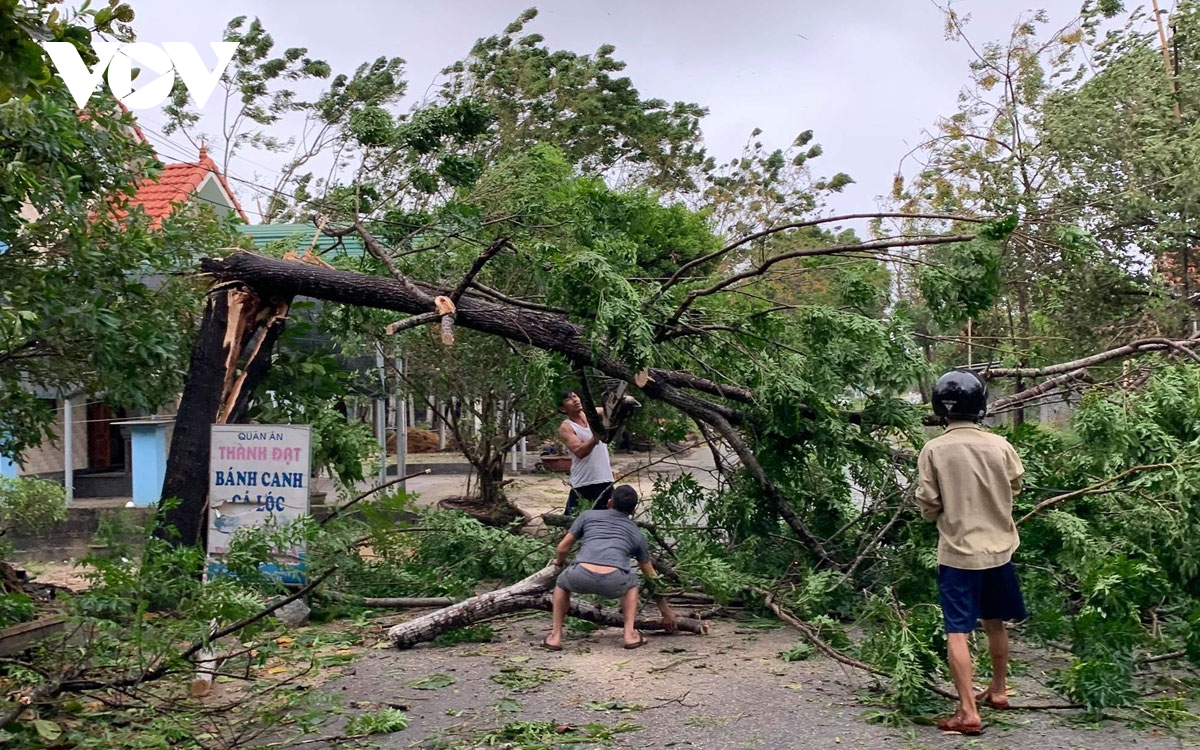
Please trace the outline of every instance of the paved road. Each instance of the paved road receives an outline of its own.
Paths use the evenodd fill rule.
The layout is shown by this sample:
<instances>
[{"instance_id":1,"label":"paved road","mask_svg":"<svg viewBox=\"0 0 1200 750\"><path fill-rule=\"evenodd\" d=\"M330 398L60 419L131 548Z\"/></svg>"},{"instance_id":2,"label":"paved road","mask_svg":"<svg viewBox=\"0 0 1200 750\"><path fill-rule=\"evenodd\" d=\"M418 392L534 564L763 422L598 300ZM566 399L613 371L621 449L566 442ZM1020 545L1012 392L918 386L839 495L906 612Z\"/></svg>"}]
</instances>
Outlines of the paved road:
<instances>
[{"instance_id":1,"label":"paved road","mask_svg":"<svg viewBox=\"0 0 1200 750\"><path fill-rule=\"evenodd\" d=\"M622 650L619 629L604 629L590 635L569 635L564 652L549 653L536 646L548 627L548 617L540 614L500 627L501 642L437 648L424 646L410 651L368 650L351 674L324 688L333 694L358 701L356 710L375 710L384 703L406 704L411 723L403 732L373 739L382 748L427 747L479 747L487 735L514 721L537 721L579 727L595 722L610 728L627 721L641 728L613 736L612 748L865 748L907 750L930 748L1115 750L1130 747L1168 750L1184 747L1178 738L1113 724L1086 726L1074 723L1079 717L1061 713L988 713L984 718L992 724L979 739L943 734L932 727L909 724L897 727L868 722L873 680L826 659L785 663L776 654L797 644L796 635L788 630L751 630L729 622L716 622L710 636L650 636L648 645L636 651ZM493 681L494 676L533 674L555 677L526 691L514 690ZM434 674L447 675L455 682L441 689L422 690L408 685ZM1037 683L1027 677L1014 680L1022 701L1039 699Z\"/></svg>"}]
</instances>

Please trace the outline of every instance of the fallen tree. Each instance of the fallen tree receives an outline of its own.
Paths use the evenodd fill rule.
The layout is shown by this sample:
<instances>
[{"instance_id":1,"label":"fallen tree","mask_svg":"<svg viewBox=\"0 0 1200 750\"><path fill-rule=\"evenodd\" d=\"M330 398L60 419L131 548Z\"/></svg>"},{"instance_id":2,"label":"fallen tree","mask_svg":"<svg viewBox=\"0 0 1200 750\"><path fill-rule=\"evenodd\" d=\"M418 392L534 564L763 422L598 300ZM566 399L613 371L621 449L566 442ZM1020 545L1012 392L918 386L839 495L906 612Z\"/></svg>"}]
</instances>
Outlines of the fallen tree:
<instances>
[{"instance_id":1,"label":"fallen tree","mask_svg":"<svg viewBox=\"0 0 1200 750\"><path fill-rule=\"evenodd\" d=\"M516 240L466 266L472 283L420 279L393 263L382 263L388 277L283 261L243 252L203 261L202 270L218 283L218 293L239 289L263 299L306 297L403 313L409 336L431 334L448 342L454 326L506 340L514 352L548 352L564 372L583 378L599 376L673 409L701 428L725 480L721 494L684 484L659 487L651 513L663 513L673 538L655 540L669 557L679 552L682 586L701 588L724 602L751 581L771 580L797 593L789 605L812 616L841 596L873 608L879 629L874 657L861 658L880 675L929 675L941 658L932 654L933 624L908 618L904 607L933 598L924 570L935 531L918 522L908 501L914 457L930 415L900 397L925 370L904 322L831 305L780 303L758 294L757 286L798 259L883 257L897 248L996 241L995 229L979 234L915 235L893 240L788 249L739 258L737 273L727 268L705 277L676 278L631 296L641 301L634 314L626 298L622 316L569 308L570 299L483 292L477 279L508 253L528 253ZM984 366L988 378L1018 378L1018 386L1002 407L1019 409L1070 389L1101 389L1122 358L1159 352L1163 360L1190 364L1200 339L1145 339L1095 355L1031 369ZM388 636L404 649L463 626L522 609L549 609L550 572L542 571L508 588L477 596L394 627ZM1055 495L1066 495L1114 476L1100 488L1117 496L1137 496L1109 459L1063 464L1085 452L1064 448L1034 459L1065 477ZM1038 515L1027 549L1042 541L1045 556L1070 556L1075 548L1056 539ZM391 259L392 253L359 221L352 226L377 260ZM893 687L910 709L927 682L893 678ZM888 590L899 578L909 582L902 601L883 602L867 591ZM581 607L574 611L597 622L620 623L614 611ZM1092 688L1084 684L1064 692L1083 701ZM1163 472L1136 478L1137 486L1162 481ZM1100 408L1091 418L1093 426L1114 417ZM1174 461L1158 458L1129 465L1165 465ZM186 502L177 512L200 513L202 508ZM813 225L779 226L766 236ZM453 310L437 301L457 296ZM1047 381L1023 385L1019 379L1036 377ZM1189 393L1186 381L1167 388ZM1159 549L1157 542L1139 544L1140 549ZM1154 532L1175 528L1159 523ZM737 304L716 303L735 296Z\"/></svg>"},{"instance_id":2,"label":"fallen tree","mask_svg":"<svg viewBox=\"0 0 1200 750\"><path fill-rule=\"evenodd\" d=\"M822 564L836 569L849 563L830 550L759 460L755 447L744 435L760 399L754 390L739 384L721 383L689 372L651 367L640 370L598 348L588 330L565 314L471 293L469 289L458 298L453 324L560 355L570 362L592 366L608 377L639 387L647 397L666 403L714 431L728 446L783 522ZM221 283L217 296L231 295L231 289L244 288L249 299L289 300L297 296L426 316L438 310L436 300L457 290L404 277L388 278L336 270L313 264L295 263L238 251L225 258L204 259L202 270ZM244 321L238 324L228 318L228 305L209 304L202 330L226 330L224 337L211 334L200 338L180 410L186 407L192 421L211 423L228 414L221 406L237 399L235 394L221 394L215 379L220 378L226 392L244 384L233 376L240 349L250 349L251 361L260 360L270 341L265 332L254 339ZM207 466L207 432L189 430L173 441L166 482L167 495L184 499L166 517L179 529L197 529L203 508L203 483L195 481L196 466ZM1192 355L1200 340L1159 340L1134 342L1134 344L1063 365L1032 369L992 368L991 377L1057 375L1124 356L1154 351L1180 351ZM855 424L863 432L889 426L888 418L866 412L850 412L794 402L787 407L802 419ZM959 243L973 239L972 235L953 235L948 238L911 238L900 241L795 251L788 257L815 257L920 245L949 239ZM689 294L663 325L689 335L702 333L677 328L677 322L698 296ZM278 317L271 308L254 307L253 314L275 326ZM379 243L360 224L355 227L381 253ZM225 356L212 356L205 347L219 347ZM1029 395L1035 396L1066 381L1060 380ZM762 273L776 263L770 258L759 266ZM234 342L253 340L258 345L235 347Z\"/></svg>"},{"instance_id":3,"label":"fallen tree","mask_svg":"<svg viewBox=\"0 0 1200 750\"><path fill-rule=\"evenodd\" d=\"M494 617L526 609L552 610L552 599L545 592L551 589L562 567L552 564L510 586L480 595L392 627L387 635L395 647L405 649L429 641L446 632ZM570 614L599 624L620 627L623 623L623 616L616 611L590 603L572 600ZM705 634L708 628L702 621L681 617L677 628L683 632ZM647 630L663 630L660 620L638 619L636 627Z\"/></svg>"}]
</instances>

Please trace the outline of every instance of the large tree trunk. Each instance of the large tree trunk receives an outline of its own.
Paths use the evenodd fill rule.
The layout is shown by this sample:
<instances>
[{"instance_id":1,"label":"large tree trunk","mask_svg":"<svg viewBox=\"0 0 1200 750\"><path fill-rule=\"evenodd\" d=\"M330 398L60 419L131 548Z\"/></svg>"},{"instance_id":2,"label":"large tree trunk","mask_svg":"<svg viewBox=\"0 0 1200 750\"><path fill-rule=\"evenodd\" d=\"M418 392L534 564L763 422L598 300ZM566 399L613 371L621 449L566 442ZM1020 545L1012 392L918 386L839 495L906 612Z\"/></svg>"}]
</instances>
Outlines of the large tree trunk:
<instances>
[{"instance_id":1,"label":"large tree trunk","mask_svg":"<svg viewBox=\"0 0 1200 750\"><path fill-rule=\"evenodd\" d=\"M274 347L283 331L291 299L265 299L246 288L225 288L209 293L174 427L161 497L178 503L160 504L159 522L154 533L160 538L188 545L203 543L206 529L204 514L207 501L211 424L238 421L244 414L253 392L266 376ZM246 359L240 376L237 371L244 355Z\"/></svg>"},{"instance_id":2,"label":"large tree trunk","mask_svg":"<svg viewBox=\"0 0 1200 750\"><path fill-rule=\"evenodd\" d=\"M410 648L420 643L431 641L441 634L500 615L527 609L551 610L551 598L546 592L553 587L558 574L563 569L555 565L549 565L536 573L511 586L470 598L459 603L392 627L387 634L397 648ZM603 624L618 627L623 624L623 618L616 611L588 603L573 601L569 614ZM701 621L688 618L679 618L680 631L705 634L708 627ZM662 630L661 620L638 620L637 628L649 630Z\"/></svg>"},{"instance_id":3,"label":"large tree trunk","mask_svg":"<svg viewBox=\"0 0 1200 750\"><path fill-rule=\"evenodd\" d=\"M223 398L230 302L237 291L227 289L210 293L207 299L199 334L194 345L191 362L173 431L159 512L159 522L155 530L156 537L189 545L198 543L201 539L202 517L207 498L210 440L210 427L215 420Z\"/></svg>"},{"instance_id":4,"label":"large tree trunk","mask_svg":"<svg viewBox=\"0 0 1200 750\"><path fill-rule=\"evenodd\" d=\"M485 508L499 508L509 505L504 489L505 457L503 453L497 455L494 451L489 449L485 464L477 467L479 480L479 489L480 501Z\"/></svg>"}]
</instances>

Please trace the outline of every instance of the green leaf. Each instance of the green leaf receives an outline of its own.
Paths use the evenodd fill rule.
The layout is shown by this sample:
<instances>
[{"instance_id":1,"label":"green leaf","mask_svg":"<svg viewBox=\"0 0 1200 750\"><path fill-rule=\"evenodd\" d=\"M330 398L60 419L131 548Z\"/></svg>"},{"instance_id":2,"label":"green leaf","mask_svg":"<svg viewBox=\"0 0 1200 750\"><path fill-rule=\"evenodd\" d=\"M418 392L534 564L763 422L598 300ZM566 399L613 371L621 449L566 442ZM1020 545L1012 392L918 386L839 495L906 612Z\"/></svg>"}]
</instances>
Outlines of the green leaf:
<instances>
[{"instance_id":1,"label":"green leaf","mask_svg":"<svg viewBox=\"0 0 1200 750\"><path fill-rule=\"evenodd\" d=\"M436 673L431 675L413 680L405 684L409 687L421 690L435 690L444 688L452 685L456 683L455 678L442 673Z\"/></svg>"},{"instance_id":2,"label":"green leaf","mask_svg":"<svg viewBox=\"0 0 1200 750\"><path fill-rule=\"evenodd\" d=\"M513 712L513 713L522 711L523 709L520 703L510 698L500 698L494 706L497 711L506 712Z\"/></svg>"},{"instance_id":3,"label":"green leaf","mask_svg":"<svg viewBox=\"0 0 1200 750\"><path fill-rule=\"evenodd\" d=\"M1015 213L993 222L985 223L979 230L978 233L981 238L991 240L1002 240L1008 237L1016 228L1019 222L1019 218Z\"/></svg>"},{"instance_id":4,"label":"green leaf","mask_svg":"<svg viewBox=\"0 0 1200 750\"><path fill-rule=\"evenodd\" d=\"M37 719L32 722L38 735L44 740L52 743L62 735L62 730L59 725L51 721L43 719Z\"/></svg>"}]
</instances>

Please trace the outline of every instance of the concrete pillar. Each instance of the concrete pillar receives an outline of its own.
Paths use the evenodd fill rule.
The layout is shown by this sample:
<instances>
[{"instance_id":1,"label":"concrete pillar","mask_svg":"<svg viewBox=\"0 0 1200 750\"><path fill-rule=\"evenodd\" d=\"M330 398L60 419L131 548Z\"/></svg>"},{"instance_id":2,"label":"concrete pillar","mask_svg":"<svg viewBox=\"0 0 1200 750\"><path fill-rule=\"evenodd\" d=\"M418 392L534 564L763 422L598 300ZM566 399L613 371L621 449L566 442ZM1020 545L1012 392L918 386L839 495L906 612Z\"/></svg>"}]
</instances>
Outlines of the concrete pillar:
<instances>
[{"instance_id":1,"label":"concrete pillar","mask_svg":"<svg viewBox=\"0 0 1200 750\"><path fill-rule=\"evenodd\" d=\"M511 467L513 472L518 471L518 456L519 450L518 445L514 443L511 449ZM517 418L515 413L510 415L510 423L509 434L510 438L514 437L517 433Z\"/></svg>"},{"instance_id":2,"label":"concrete pillar","mask_svg":"<svg viewBox=\"0 0 1200 750\"><path fill-rule=\"evenodd\" d=\"M405 476L407 472L407 433L410 423L409 406L412 402L401 394L397 398L397 478ZM404 373L404 360L400 360L397 365L402 377ZM399 486L402 491L406 491L406 482L400 482Z\"/></svg>"},{"instance_id":3,"label":"concrete pillar","mask_svg":"<svg viewBox=\"0 0 1200 750\"><path fill-rule=\"evenodd\" d=\"M381 485L388 481L387 472L388 465L386 440L387 418L387 393L385 363L382 348L377 346L376 361L379 369L381 393L379 398L375 399L375 417L377 436L381 452L379 474L379 481Z\"/></svg>"},{"instance_id":4,"label":"concrete pillar","mask_svg":"<svg viewBox=\"0 0 1200 750\"><path fill-rule=\"evenodd\" d=\"M448 402L439 402L438 430L439 438L439 451L445 451L447 443L447 422L449 411L452 407L453 401Z\"/></svg>"},{"instance_id":5,"label":"concrete pillar","mask_svg":"<svg viewBox=\"0 0 1200 750\"><path fill-rule=\"evenodd\" d=\"M131 453L133 506L138 507L146 507L156 505L161 499L161 494L166 472L167 456L167 428L173 423L174 419L146 419L118 422L114 424L128 427L131 438Z\"/></svg>"},{"instance_id":6,"label":"concrete pillar","mask_svg":"<svg viewBox=\"0 0 1200 750\"><path fill-rule=\"evenodd\" d=\"M74 444L73 411L71 399L69 395L63 399L64 409L64 434L63 439L64 443L64 485L66 502L69 507L73 503L74 457ZM164 470L165 468L165 453L164 455ZM161 489L161 480L159 486Z\"/></svg>"},{"instance_id":7,"label":"concrete pillar","mask_svg":"<svg viewBox=\"0 0 1200 750\"><path fill-rule=\"evenodd\" d=\"M521 470L528 470L528 455L527 444L528 440L527 436L521 436L519 445L520 455L520 466ZM523 417L522 417L518 424L519 428L524 431L526 425L525 425Z\"/></svg>"}]
</instances>

